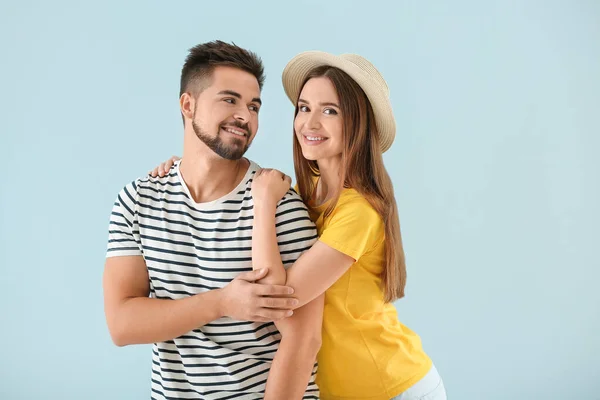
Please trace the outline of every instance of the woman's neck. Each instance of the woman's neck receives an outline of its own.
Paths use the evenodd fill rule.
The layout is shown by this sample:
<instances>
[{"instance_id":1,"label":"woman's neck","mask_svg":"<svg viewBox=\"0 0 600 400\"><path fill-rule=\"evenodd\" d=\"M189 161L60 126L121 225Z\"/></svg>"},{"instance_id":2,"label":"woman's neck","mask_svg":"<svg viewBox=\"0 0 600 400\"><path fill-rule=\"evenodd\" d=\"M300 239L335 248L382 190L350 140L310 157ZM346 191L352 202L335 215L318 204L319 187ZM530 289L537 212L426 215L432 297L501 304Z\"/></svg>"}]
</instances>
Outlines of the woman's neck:
<instances>
[{"instance_id":1,"label":"woman's neck","mask_svg":"<svg viewBox=\"0 0 600 400\"><path fill-rule=\"evenodd\" d=\"M334 197L341 186L340 180L341 178L341 155L335 158L322 160L318 160L318 165L320 174L320 178L318 181L313 198L315 205L321 205Z\"/></svg>"}]
</instances>

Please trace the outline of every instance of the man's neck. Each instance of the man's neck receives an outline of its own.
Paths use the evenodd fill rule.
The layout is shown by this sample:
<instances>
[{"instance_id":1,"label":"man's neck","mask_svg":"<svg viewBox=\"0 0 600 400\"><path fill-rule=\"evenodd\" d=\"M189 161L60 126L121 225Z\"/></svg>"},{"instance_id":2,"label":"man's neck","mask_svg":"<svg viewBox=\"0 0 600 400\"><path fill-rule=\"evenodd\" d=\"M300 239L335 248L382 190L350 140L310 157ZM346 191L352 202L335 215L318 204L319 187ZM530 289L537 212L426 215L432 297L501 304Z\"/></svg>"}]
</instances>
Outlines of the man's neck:
<instances>
[{"instance_id":1,"label":"man's neck","mask_svg":"<svg viewBox=\"0 0 600 400\"><path fill-rule=\"evenodd\" d=\"M203 203L216 200L230 193L241 181L245 175L251 163L245 158L237 160L227 160L222 158L201 142L196 139L195 143L185 143L183 155L179 168L182 177L194 201L198 203Z\"/></svg>"}]
</instances>

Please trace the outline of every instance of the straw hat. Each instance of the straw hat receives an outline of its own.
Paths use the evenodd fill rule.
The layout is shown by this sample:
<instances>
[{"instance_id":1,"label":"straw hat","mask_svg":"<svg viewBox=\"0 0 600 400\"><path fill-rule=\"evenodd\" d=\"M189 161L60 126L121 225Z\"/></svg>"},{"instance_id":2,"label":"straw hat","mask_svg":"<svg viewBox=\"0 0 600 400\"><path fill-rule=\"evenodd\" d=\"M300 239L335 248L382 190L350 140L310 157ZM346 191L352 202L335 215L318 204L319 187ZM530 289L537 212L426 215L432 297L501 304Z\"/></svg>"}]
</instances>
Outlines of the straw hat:
<instances>
[{"instance_id":1,"label":"straw hat","mask_svg":"<svg viewBox=\"0 0 600 400\"><path fill-rule=\"evenodd\" d=\"M301 86L309 72L314 68L325 65L335 67L343 71L353 78L366 94L372 106L380 139L380 144L382 153L388 150L394 141L396 128L393 112L389 98L389 88L379 71L367 60L361 56L354 54L343 54L339 56L319 51L307 51L297 55L288 63L283 72L282 79L285 93L295 106L300 93Z\"/></svg>"}]
</instances>

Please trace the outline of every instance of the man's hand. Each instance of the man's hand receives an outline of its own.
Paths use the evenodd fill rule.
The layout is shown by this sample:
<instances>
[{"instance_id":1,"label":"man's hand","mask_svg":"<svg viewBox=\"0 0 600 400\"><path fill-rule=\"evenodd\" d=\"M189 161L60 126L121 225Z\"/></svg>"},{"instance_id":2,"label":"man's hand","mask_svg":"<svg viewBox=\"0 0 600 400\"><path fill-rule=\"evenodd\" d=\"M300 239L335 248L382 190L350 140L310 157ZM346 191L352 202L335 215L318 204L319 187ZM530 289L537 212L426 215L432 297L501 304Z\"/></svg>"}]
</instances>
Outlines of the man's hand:
<instances>
[{"instance_id":1,"label":"man's hand","mask_svg":"<svg viewBox=\"0 0 600 400\"><path fill-rule=\"evenodd\" d=\"M261 269L240 274L226 286L221 290L222 298L220 302L222 309L221 314L228 317L238 320L268 322L279 320L291 316L293 313L292 309L297 306L298 302L295 298L289 296L294 293L292 287L274 285L259 284L255 282L266 276L268 269Z\"/></svg>"}]
</instances>

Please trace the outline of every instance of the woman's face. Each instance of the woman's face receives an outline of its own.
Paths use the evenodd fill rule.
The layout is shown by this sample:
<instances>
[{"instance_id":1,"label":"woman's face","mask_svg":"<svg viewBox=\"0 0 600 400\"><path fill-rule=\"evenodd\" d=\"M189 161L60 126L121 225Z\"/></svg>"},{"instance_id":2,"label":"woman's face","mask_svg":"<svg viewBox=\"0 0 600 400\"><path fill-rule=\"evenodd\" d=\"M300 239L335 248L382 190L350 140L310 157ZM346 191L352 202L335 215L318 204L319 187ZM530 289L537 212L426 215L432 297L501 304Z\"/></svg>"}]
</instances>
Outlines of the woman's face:
<instances>
[{"instance_id":1,"label":"woman's face","mask_svg":"<svg viewBox=\"0 0 600 400\"><path fill-rule=\"evenodd\" d=\"M341 114L340 103L337 93L330 79L326 77L316 77L307 81L302 90L298 102L298 112L295 118L294 125L295 134L301 146L303 155L306 159L316 161L340 157L343 149L343 118Z\"/></svg>"}]
</instances>

